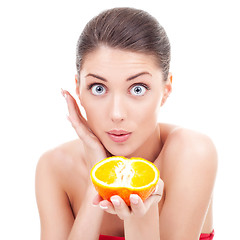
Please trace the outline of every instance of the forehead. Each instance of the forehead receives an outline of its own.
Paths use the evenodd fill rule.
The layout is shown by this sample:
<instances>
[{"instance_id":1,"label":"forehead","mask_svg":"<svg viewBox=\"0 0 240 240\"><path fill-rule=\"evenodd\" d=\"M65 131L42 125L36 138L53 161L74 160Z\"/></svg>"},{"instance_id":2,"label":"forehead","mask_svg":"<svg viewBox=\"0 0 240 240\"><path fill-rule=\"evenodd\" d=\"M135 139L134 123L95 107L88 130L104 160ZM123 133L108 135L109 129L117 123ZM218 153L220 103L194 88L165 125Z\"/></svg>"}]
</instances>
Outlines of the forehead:
<instances>
[{"instance_id":1,"label":"forehead","mask_svg":"<svg viewBox=\"0 0 240 240\"><path fill-rule=\"evenodd\" d=\"M89 72L93 73L97 73L106 75L113 74L129 75L141 71L147 71L152 73L157 72L161 72L160 67L156 65L156 60L153 56L142 53L138 53L124 50L116 49L104 46L100 46L94 51L90 53L85 56L84 61L81 72L81 74L89 73Z\"/></svg>"}]
</instances>

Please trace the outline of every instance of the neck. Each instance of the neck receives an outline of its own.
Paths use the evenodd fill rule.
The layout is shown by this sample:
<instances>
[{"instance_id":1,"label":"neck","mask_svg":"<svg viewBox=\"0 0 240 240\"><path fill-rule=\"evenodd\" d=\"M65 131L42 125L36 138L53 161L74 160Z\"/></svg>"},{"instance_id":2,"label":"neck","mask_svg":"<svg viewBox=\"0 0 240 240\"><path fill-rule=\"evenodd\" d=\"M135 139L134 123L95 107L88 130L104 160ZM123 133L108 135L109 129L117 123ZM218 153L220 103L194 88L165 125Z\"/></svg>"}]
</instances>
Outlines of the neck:
<instances>
[{"instance_id":1,"label":"neck","mask_svg":"<svg viewBox=\"0 0 240 240\"><path fill-rule=\"evenodd\" d=\"M163 144L161 140L160 128L158 124L155 129L151 135L149 137L135 152L128 156L127 156L128 158L135 157L140 157L150 161L153 162L156 160L160 153L162 148Z\"/></svg>"}]
</instances>

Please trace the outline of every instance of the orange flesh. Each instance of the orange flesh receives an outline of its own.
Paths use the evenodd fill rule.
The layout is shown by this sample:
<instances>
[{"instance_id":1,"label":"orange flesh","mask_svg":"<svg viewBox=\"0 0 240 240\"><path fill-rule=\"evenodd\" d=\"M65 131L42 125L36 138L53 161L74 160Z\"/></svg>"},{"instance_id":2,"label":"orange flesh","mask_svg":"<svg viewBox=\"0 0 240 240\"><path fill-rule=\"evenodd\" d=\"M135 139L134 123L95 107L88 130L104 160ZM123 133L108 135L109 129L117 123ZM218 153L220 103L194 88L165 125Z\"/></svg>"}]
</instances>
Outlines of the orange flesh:
<instances>
[{"instance_id":1,"label":"orange flesh","mask_svg":"<svg viewBox=\"0 0 240 240\"><path fill-rule=\"evenodd\" d=\"M108 185L114 187L139 187L144 186L148 184L154 180L155 174L151 167L147 165L142 162L137 162L125 160L126 161L118 160L114 160L104 164L97 169L95 173L96 178Z\"/></svg>"},{"instance_id":2,"label":"orange flesh","mask_svg":"<svg viewBox=\"0 0 240 240\"><path fill-rule=\"evenodd\" d=\"M141 162L134 162L133 161L132 166L135 171L135 175L133 176L131 185L134 187L139 187L144 186L148 184L154 180L155 176L155 174L151 167Z\"/></svg>"}]
</instances>

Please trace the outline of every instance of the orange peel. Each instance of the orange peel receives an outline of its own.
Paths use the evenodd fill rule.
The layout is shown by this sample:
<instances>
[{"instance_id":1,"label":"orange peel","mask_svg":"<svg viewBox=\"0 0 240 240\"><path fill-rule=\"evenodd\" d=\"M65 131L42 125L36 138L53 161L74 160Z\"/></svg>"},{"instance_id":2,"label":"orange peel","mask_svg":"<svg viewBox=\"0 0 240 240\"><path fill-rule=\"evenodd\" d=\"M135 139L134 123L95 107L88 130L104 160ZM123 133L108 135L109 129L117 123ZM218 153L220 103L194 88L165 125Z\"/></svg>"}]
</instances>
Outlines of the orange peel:
<instances>
[{"instance_id":1,"label":"orange peel","mask_svg":"<svg viewBox=\"0 0 240 240\"><path fill-rule=\"evenodd\" d=\"M137 194L143 201L147 199L152 193L155 189L159 179L160 175L158 168L151 162L146 160L142 158L132 158L130 159L119 156L114 156L105 159L95 164L90 173L93 184L95 188L101 197L106 200L110 201L111 196L118 195L125 201L128 206L130 206L130 198L129 200L131 194Z\"/></svg>"}]
</instances>

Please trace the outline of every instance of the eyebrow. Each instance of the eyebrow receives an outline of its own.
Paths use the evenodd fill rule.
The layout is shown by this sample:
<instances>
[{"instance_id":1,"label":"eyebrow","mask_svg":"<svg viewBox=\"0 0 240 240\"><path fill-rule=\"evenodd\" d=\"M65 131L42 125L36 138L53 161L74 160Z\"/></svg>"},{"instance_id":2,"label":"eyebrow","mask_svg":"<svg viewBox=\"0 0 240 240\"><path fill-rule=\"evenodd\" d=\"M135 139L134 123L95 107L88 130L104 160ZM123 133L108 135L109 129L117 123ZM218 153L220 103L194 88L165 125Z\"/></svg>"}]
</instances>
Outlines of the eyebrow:
<instances>
[{"instance_id":1,"label":"eyebrow","mask_svg":"<svg viewBox=\"0 0 240 240\"><path fill-rule=\"evenodd\" d=\"M144 75L148 75L153 76L148 72L143 72L139 73L129 77L129 78L126 79L126 81L130 81L140 76ZM107 79L104 78L100 76L95 74L90 73L85 76L86 77L90 77L90 76L101 80L105 82L107 82Z\"/></svg>"}]
</instances>

